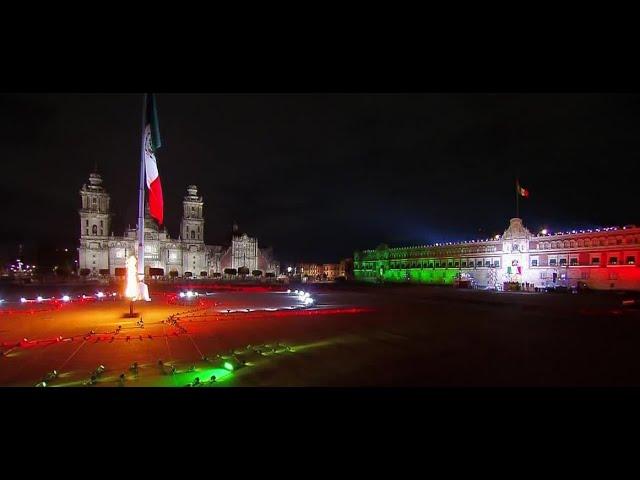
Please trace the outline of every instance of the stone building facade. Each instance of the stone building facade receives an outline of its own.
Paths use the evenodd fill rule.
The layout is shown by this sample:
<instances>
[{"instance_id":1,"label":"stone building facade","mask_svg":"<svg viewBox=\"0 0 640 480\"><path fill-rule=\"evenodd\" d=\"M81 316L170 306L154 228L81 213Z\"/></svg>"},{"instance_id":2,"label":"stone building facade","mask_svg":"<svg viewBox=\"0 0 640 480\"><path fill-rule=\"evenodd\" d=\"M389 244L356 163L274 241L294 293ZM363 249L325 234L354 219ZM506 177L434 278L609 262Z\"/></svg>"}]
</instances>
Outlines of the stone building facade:
<instances>
[{"instance_id":1,"label":"stone building facade","mask_svg":"<svg viewBox=\"0 0 640 480\"><path fill-rule=\"evenodd\" d=\"M165 226L161 228L148 214L148 207L145 217L145 274L155 276L171 276L201 278L222 276L226 269L242 269L250 274L258 270L261 276L278 275L280 268L279 264L274 258L272 248L259 248L257 239L240 233L235 225L230 246L206 245L204 239L203 197L199 195L196 185L190 185L184 198L180 233L177 239L172 239ZM79 272L93 276L104 275L115 276L124 275L126 259L131 255L137 255L137 228L130 228L121 236L115 236L111 229L110 196L102 184L102 177L93 172L89 177L89 183L81 187L80 232L80 244L78 250Z\"/></svg>"},{"instance_id":2,"label":"stone building facade","mask_svg":"<svg viewBox=\"0 0 640 480\"><path fill-rule=\"evenodd\" d=\"M640 270L638 263L640 252L640 228L633 225L547 234L532 234L523 224L521 218L511 218L509 227L502 234L491 239L423 246L392 248L382 245L375 249L354 252L354 275L357 280L381 282L411 282L437 284L451 284L458 280L468 280L479 287L500 288L507 282L517 283L533 287L561 286L573 287L579 284L595 289L611 289L640 290Z\"/></svg>"}]
</instances>

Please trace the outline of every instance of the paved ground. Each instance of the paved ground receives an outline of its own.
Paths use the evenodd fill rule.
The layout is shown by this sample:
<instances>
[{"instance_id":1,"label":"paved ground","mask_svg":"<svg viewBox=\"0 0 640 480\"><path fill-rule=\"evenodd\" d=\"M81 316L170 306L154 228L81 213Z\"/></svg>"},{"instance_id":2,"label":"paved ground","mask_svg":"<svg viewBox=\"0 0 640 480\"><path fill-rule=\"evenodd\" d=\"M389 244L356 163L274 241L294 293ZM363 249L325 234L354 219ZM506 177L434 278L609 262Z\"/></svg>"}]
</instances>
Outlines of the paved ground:
<instances>
[{"instance_id":1,"label":"paved ground","mask_svg":"<svg viewBox=\"0 0 640 480\"><path fill-rule=\"evenodd\" d=\"M76 302L58 305L6 303L0 307L0 340L4 354L0 359L0 386L34 386L49 371L56 369L60 375L49 386L81 386L100 363L106 367L94 386L187 386L197 377L208 386L585 386L640 385L640 311L633 306L622 306L622 301L632 296L621 294L534 294L455 290L450 288L401 286L391 287L329 287L310 287L317 304L312 310L288 308L300 304L296 296L273 292L218 292L176 305L173 286L154 293L152 303L136 306L144 318L145 328L136 326L137 319L121 318L129 306L122 300ZM138 363L138 373L128 370L133 361ZM170 315L176 315L177 322L166 322ZM117 378L125 372L124 383ZM236 311L247 307L256 311ZM208 382L214 374L216 382Z\"/></svg>"}]
</instances>

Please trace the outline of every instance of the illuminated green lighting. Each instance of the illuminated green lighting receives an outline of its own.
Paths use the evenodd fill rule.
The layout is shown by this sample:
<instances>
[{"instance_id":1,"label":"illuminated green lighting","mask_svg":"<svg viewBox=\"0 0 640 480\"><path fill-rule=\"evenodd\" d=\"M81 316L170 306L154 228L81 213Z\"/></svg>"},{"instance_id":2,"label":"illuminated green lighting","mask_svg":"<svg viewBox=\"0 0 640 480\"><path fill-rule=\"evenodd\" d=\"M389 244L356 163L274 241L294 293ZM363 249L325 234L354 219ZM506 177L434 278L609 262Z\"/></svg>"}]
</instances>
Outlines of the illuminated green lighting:
<instances>
[{"instance_id":1,"label":"illuminated green lighting","mask_svg":"<svg viewBox=\"0 0 640 480\"><path fill-rule=\"evenodd\" d=\"M233 365L229 362L225 362L224 364L224 368L230 371L233 371L234 369Z\"/></svg>"}]
</instances>

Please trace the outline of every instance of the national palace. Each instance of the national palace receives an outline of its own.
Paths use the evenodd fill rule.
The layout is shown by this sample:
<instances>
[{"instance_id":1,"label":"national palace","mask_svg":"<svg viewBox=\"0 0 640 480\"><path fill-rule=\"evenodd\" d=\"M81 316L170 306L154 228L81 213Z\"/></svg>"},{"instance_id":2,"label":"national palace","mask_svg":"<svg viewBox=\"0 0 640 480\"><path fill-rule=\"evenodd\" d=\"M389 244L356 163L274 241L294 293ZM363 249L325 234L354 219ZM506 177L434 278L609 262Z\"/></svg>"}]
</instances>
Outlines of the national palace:
<instances>
[{"instance_id":1,"label":"national palace","mask_svg":"<svg viewBox=\"0 0 640 480\"><path fill-rule=\"evenodd\" d=\"M397 248L382 245L373 250L354 252L354 275L357 280L380 282L411 282L435 284L450 284L464 282L475 286L501 289L508 285L517 284L526 289L561 285L569 287L582 286L594 289L619 289L640 290L640 269L637 262L640 251L640 229L634 225L565 232L532 234L524 225L521 218L512 218L508 227L503 234L490 239Z\"/></svg>"}]
</instances>

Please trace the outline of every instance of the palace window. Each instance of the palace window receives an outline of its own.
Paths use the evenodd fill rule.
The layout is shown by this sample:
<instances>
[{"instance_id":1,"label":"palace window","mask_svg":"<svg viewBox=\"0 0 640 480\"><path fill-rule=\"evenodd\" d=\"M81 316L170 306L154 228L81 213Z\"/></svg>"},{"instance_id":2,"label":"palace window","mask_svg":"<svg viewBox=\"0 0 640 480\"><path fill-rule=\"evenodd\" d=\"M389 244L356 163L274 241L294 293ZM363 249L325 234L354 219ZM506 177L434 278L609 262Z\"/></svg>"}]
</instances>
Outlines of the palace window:
<instances>
[{"instance_id":1,"label":"palace window","mask_svg":"<svg viewBox=\"0 0 640 480\"><path fill-rule=\"evenodd\" d=\"M86 226L88 227L89 226L89 222L87 218L86 220Z\"/></svg>"},{"instance_id":2,"label":"palace window","mask_svg":"<svg viewBox=\"0 0 640 480\"><path fill-rule=\"evenodd\" d=\"M592 257L591 262L592 265L599 265L600 263L600 258L596 256L597 257Z\"/></svg>"},{"instance_id":3,"label":"palace window","mask_svg":"<svg viewBox=\"0 0 640 480\"><path fill-rule=\"evenodd\" d=\"M92 233L93 235L97 235L97 225L93 225L92 228Z\"/></svg>"},{"instance_id":4,"label":"palace window","mask_svg":"<svg viewBox=\"0 0 640 480\"><path fill-rule=\"evenodd\" d=\"M494 267L499 268L500 266L500 260L494 260Z\"/></svg>"},{"instance_id":5,"label":"palace window","mask_svg":"<svg viewBox=\"0 0 640 480\"><path fill-rule=\"evenodd\" d=\"M448 262L448 267L452 267L453 266L453 262L454 261L450 260Z\"/></svg>"},{"instance_id":6,"label":"palace window","mask_svg":"<svg viewBox=\"0 0 640 480\"><path fill-rule=\"evenodd\" d=\"M567 259L566 258L563 258L559 259L559 265L562 266L566 266L567 262Z\"/></svg>"},{"instance_id":7,"label":"palace window","mask_svg":"<svg viewBox=\"0 0 640 480\"><path fill-rule=\"evenodd\" d=\"M455 261L454 264L454 265L456 268L459 267L459 261Z\"/></svg>"},{"instance_id":8,"label":"palace window","mask_svg":"<svg viewBox=\"0 0 640 480\"><path fill-rule=\"evenodd\" d=\"M572 258L570 258L570 265L573 266L577 266L578 264L578 258L574 257Z\"/></svg>"},{"instance_id":9,"label":"palace window","mask_svg":"<svg viewBox=\"0 0 640 480\"><path fill-rule=\"evenodd\" d=\"M485 262L485 266L488 267L492 266L491 265L491 264L490 260L486 260Z\"/></svg>"},{"instance_id":10,"label":"palace window","mask_svg":"<svg viewBox=\"0 0 640 480\"><path fill-rule=\"evenodd\" d=\"M618 264L618 260L616 256L613 256L609 257L609 264L612 265L616 265Z\"/></svg>"},{"instance_id":11,"label":"palace window","mask_svg":"<svg viewBox=\"0 0 640 480\"><path fill-rule=\"evenodd\" d=\"M462 267L465 268L467 267L467 263L466 261L462 261L461 264Z\"/></svg>"},{"instance_id":12,"label":"palace window","mask_svg":"<svg viewBox=\"0 0 640 480\"><path fill-rule=\"evenodd\" d=\"M470 261L469 262L469 267L474 267L474 261L472 260Z\"/></svg>"},{"instance_id":13,"label":"palace window","mask_svg":"<svg viewBox=\"0 0 640 480\"><path fill-rule=\"evenodd\" d=\"M193 229L191 232L191 239L195 239L195 232Z\"/></svg>"},{"instance_id":14,"label":"palace window","mask_svg":"<svg viewBox=\"0 0 640 480\"><path fill-rule=\"evenodd\" d=\"M553 259L549 259L549 265L552 266L556 266L557 262L557 260L552 258Z\"/></svg>"},{"instance_id":15,"label":"palace window","mask_svg":"<svg viewBox=\"0 0 640 480\"><path fill-rule=\"evenodd\" d=\"M628 265L632 265L635 264L635 256L627 256L626 261L626 262Z\"/></svg>"},{"instance_id":16,"label":"palace window","mask_svg":"<svg viewBox=\"0 0 640 480\"><path fill-rule=\"evenodd\" d=\"M538 265L538 261L537 259L533 259L532 261L531 259L531 266L533 267L537 267Z\"/></svg>"}]
</instances>

